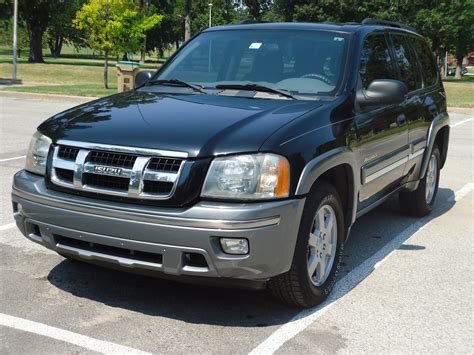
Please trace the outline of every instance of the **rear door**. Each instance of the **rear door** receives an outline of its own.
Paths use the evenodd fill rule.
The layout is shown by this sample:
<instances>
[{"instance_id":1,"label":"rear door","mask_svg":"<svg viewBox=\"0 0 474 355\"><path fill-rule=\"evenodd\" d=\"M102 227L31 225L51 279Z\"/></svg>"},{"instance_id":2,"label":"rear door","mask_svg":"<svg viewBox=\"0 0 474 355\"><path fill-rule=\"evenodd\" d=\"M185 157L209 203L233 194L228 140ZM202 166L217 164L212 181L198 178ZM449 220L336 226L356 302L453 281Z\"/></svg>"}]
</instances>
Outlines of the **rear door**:
<instances>
[{"instance_id":1,"label":"rear door","mask_svg":"<svg viewBox=\"0 0 474 355\"><path fill-rule=\"evenodd\" d=\"M444 96L440 95L439 76L439 72L432 53L425 40L421 37L413 35L408 35L407 39L417 59L419 69L423 84L423 88L419 94L419 97L421 105L417 116L409 117L409 142L411 150L410 159L406 167L407 172L411 172L414 179L418 178L418 173L422 162L423 154L426 148L428 131L431 123L436 116L443 110L444 100Z\"/></svg>"},{"instance_id":2,"label":"rear door","mask_svg":"<svg viewBox=\"0 0 474 355\"><path fill-rule=\"evenodd\" d=\"M405 33L397 32L390 33L394 56L399 74L399 79L406 84L409 91L405 107L405 114L408 125L408 131L409 157L404 173L408 179L413 171L414 162L420 161L426 145L426 132L425 113L423 108L425 99L422 70L415 51L411 43L411 36Z\"/></svg>"},{"instance_id":3,"label":"rear door","mask_svg":"<svg viewBox=\"0 0 474 355\"><path fill-rule=\"evenodd\" d=\"M372 107L368 109L359 109L355 119L357 134L357 147L358 157L361 168L362 184L359 193L359 209L366 207L397 187L403 175L409 152L408 147L408 134L405 104L380 107ZM399 77L391 52L387 36L384 31L370 33L365 39L361 53L359 68L359 90L366 90L371 82L376 79L398 79Z\"/></svg>"}]
</instances>

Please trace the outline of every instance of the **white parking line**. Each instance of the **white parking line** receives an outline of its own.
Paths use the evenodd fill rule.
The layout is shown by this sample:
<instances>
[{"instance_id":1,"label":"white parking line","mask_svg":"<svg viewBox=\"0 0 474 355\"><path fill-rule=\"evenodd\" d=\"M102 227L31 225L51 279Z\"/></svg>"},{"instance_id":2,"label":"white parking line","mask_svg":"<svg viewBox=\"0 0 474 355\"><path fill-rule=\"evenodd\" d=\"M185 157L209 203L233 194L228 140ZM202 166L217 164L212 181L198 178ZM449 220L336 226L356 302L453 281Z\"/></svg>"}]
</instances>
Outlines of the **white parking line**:
<instances>
[{"instance_id":1,"label":"white parking line","mask_svg":"<svg viewBox=\"0 0 474 355\"><path fill-rule=\"evenodd\" d=\"M5 225L0 226L0 231L2 231L14 228L15 226L16 228L16 224L14 223L10 223Z\"/></svg>"},{"instance_id":2,"label":"white parking line","mask_svg":"<svg viewBox=\"0 0 474 355\"><path fill-rule=\"evenodd\" d=\"M411 239L420 231L428 226L433 220L426 222L427 218L424 218L411 225L395 237L387 244L371 257L355 268L340 280L336 284L332 292L326 301L316 307L304 310L299 313L286 323L279 328L259 345L249 353L251 354L272 354L288 341L304 330L334 305L362 281L367 277L397 249L404 243ZM474 190L474 183L468 183L455 193L454 200L457 202ZM452 197L447 201L453 201Z\"/></svg>"},{"instance_id":3,"label":"white parking line","mask_svg":"<svg viewBox=\"0 0 474 355\"><path fill-rule=\"evenodd\" d=\"M15 157L2 159L0 159L0 162L3 162L15 160L22 159L26 158L26 156L19 156Z\"/></svg>"},{"instance_id":4,"label":"white parking line","mask_svg":"<svg viewBox=\"0 0 474 355\"><path fill-rule=\"evenodd\" d=\"M466 123L470 122L474 120L474 117L467 119L464 120L451 125L451 128L453 128L463 124Z\"/></svg>"},{"instance_id":5,"label":"white parking line","mask_svg":"<svg viewBox=\"0 0 474 355\"><path fill-rule=\"evenodd\" d=\"M109 342L95 339L90 337L40 323L12 316L0 313L0 325L44 336L69 343L94 351L105 354L151 354L136 349Z\"/></svg>"}]
</instances>

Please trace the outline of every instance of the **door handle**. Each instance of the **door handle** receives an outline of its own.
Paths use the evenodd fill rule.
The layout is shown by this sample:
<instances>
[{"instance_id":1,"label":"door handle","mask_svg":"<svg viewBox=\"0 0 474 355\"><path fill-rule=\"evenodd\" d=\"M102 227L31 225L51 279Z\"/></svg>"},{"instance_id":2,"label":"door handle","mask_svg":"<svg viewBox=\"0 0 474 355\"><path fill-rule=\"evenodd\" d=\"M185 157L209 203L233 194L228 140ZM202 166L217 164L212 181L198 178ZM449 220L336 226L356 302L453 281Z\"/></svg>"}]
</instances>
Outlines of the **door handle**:
<instances>
[{"instance_id":1,"label":"door handle","mask_svg":"<svg viewBox=\"0 0 474 355\"><path fill-rule=\"evenodd\" d=\"M406 123L407 122L407 118L406 118L405 114L399 114L401 115L397 116L396 121L400 126Z\"/></svg>"}]
</instances>

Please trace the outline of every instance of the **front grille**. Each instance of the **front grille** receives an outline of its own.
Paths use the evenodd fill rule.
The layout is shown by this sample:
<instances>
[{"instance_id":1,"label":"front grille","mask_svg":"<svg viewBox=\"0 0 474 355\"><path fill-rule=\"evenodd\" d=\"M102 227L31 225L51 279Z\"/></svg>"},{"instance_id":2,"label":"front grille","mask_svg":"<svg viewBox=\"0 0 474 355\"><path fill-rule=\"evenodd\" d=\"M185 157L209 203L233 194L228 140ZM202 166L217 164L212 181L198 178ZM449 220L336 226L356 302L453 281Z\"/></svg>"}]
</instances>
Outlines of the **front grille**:
<instances>
[{"instance_id":1,"label":"front grille","mask_svg":"<svg viewBox=\"0 0 474 355\"><path fill-rule=\"evenodd\" d=\"M165 194L169 193L172 189L173 185L172 183L156 181L144 181L144 191L145 193L158 194Z\"/></svg>"},{"instance_id":2,"label":"front grille","mask_svg":"<svg viewBox=\"0 0 474 355\"><path fill-rule=\"evenodd\" d=\"M64 145L60 143L54 149L51 172L51 182L59 186L81 191L139 199L166 199L172 196L176 187L181 169L184 163L184 159L177 158L187 154L178 152L164 152L178 155L174 157L153 156L153 151L136 148L129 148L114 146L104 146L96 144L90 145L82 143L77 147L71 144ZM159 156L162 151L156 151Z\"/></svg>"},{"instance_id":3,"label":"front grille","mask_svg":"<svg viewBox=\"0 0 474 355\"><path fill-rule=\"evenodd\" d=\"M125 168L132 168L136 160L136 156L124 154L106 152L102 151L91 151L88 161L95 164L109 166Z\"/></svg>"},{"instance_id":4,"label":"front grille","mask_svg":"<svg viewBox=\"0 0 474 355\"><path fill-rule=\"evenodd\" d=\"M66 146L61 146L59 149L58 153L58 157L66 160L75 161L76 158L79 151L79 148L72 147Z\"/></svg>"},{"instance_id":5,"label":"front grille","mask_svg":"<svg viewBox=\"0 0 474 355\"><path fill-rule=\"evenodd\" d=\"M73 182L73 171L71 170L56 168L56 174L61 180L72 184Z\"/></svg>"},{"instance_id":6,"label":"front grille","mask_svg":"<svg viewBox=\"0 0 474 355\"><path fill-rule=\"evenodd\" d=\"M83 175L83 184L92 187L102 189L110 189L120 191L127 191L129 186L129 179L120 177L110 176L87 173Z\"/></svg>"},{"instance_id":7,"label":"front grille","mask_svg":"<svg viewBox=\"0 0 474 355\"><path fill-rule=\"evenodd\" d=\"M181 166L182 160L177 159L157 158L153 158L150 162L148 166L149 171L150 170L160 171L173 172L177 172Z\"/></svg>"}]
</instances>

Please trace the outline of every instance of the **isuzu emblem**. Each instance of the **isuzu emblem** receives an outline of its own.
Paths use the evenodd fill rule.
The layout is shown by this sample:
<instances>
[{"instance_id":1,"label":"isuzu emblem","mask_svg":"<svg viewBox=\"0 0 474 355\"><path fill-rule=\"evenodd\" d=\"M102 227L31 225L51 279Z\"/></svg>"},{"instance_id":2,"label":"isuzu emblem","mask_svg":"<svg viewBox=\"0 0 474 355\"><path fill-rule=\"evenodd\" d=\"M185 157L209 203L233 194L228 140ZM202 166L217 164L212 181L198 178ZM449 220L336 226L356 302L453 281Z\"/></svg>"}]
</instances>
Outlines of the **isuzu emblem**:
<instances>
[{"instance_id":1,"label":"isuzu emblem","mask_svg":"<svg viewBox=\"0 0 474 355\"><path fill-rule=\"evenodd\" d=\"M110 167L106 166L95 166L94 169L94 173L105 175L117 176L121 174L122 170L121 168Z\"/></svg>"}]
</instances>

